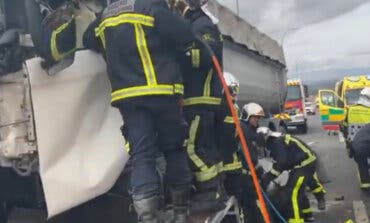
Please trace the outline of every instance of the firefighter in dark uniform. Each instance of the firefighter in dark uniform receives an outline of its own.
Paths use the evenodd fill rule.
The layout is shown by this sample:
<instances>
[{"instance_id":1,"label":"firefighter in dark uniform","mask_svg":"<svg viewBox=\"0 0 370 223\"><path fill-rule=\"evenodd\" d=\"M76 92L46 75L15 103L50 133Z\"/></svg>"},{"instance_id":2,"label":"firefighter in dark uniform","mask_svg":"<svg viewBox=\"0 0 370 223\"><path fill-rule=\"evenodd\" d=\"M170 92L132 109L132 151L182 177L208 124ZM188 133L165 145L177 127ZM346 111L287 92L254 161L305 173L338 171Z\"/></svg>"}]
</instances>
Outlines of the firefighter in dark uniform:
<instances>
[{"instance_id":1,"label":"firefighter in dark uniform","mask_svg":"<svg viewBox=\"0 0 370 223\"><path fill-rule=\"evenodd\" d=\"M242 208L244 215L245 222L253 222L260 223L264 222L262 214L260 209L258 205L257 196L249 170L248 166L243 155L242 151L239 151L239 159L242 160L243 166L243 175L242 173L240 183L241 193L240 204ZM265 116L263 108L259 104L255 103L249 103L244 105L242 109L241 119L240 123L251 157L254 166L258 166L258 160L257 137L257 132L258 125L260 118ZM260 175L260 169L256 169L257 175Z\"/></svg>"},{"instance_id":2,"label":"firefighter in dark uniform","mask_svg":"<svg viewBox=\"0 0 370 223\"><path fill-rule=\"evenodd\" d=\"M111 100L112 106L118 108L124 121L124 135L130 145L130 153L132 161L131 191L135 209L138 215L139 222L158 223L159 197L159 180L156 173L155 164L155 159L160 152L164 154L167 166L165 177L166 182L169 186L175 213L175 222L186 222L188 195L192 175L188 165L186 153L182 147L186 134L187 125L183 117L181 103L181 96L184 90L180 66L177 60L178 56L189 51L194 44L195 38L188 23L170 11L165 0L110 0L99 18L89 26L84 35L84 43L85 47L101 52L105 55L108 73L112 89Z\"/></svg>"},{"instance_id":3,"label":"firefighter in dark uniform","mask_svg":"<svg viewBox=\"0 0 370 223\"><path fill-rule=\"evenodd\" d=\"M209 54L201 52L197 49L192 49L190 61L183 59L184 87L184 98L183 102L185 118L189 126L188 137L186 144L186 148L190 161L190 165L195 175L194 185L196 190L191 203L191 212L211 211L215 211L224 207L223 201L225 197L222 189L220 172L222 171L222 161L220 156L217 138L217 127L223 123L226 116L227 107L222 107L222 99L223 95L222 86L212 65ZM185 1L179 0L175 2L175 8L179 14L191 23L192 30L196 36L211 47L222 66L222 61L223 39L214 19L203 7L206 1L193 0Z\"/></svg>"},{"instance_id":4,"label":"firefighter in dark uniform","mask_svg":"<svg viewBox=\"0 0 370 223\"><path fill-rule=\"evenodd\" d=\"M349 142L349 148L351 156L352 156L357 164L358 168L360 187L363 191L370 192L370 181L368 159L370 156L370 125L370 87L366 87L360 92L360 96L357 105L349 107L346 119L348 127L348 133L347 138Z\"/></svg>"},{"instance_id":5,"label":"firefighter in dark uniform","mask_svg":"<svg viewBox=\"0 0 370 223\"><path fill-rule=\"evenodd\" d=\"M308 198L305 194L305 189L304 187L307 183L307 178L313 176L316 166L316 156L306 144L297 138L288 134L283 134L279 132L273 132L266 127L259 127L257 130L257 143L262 146L265 146L269 150L274 161L272 169L261 177L261 185L265 188L274 179L279 176L282 171L286 170L290 171L288 181L283 190L284 200L279 200L279 208L284 217L291 223L302 223L306 221L314 221Z\"/></svg>"},{"instance_id":6,"label":"firefighter in dark uniform","mask_svg":"<svg viewBox=\"0 0 370 223\"><path fill-rule=\"evenodd\" d=\"M362 189L367 192L370 192L370 182L369 167L368 160L370 157L370 124L368 124L361 128L361 129L355 136L353 141L352 142L352 147L354 155L354 158L358 166L359 177L360 179L361 189Z\"/></svg>"}]
</instances>

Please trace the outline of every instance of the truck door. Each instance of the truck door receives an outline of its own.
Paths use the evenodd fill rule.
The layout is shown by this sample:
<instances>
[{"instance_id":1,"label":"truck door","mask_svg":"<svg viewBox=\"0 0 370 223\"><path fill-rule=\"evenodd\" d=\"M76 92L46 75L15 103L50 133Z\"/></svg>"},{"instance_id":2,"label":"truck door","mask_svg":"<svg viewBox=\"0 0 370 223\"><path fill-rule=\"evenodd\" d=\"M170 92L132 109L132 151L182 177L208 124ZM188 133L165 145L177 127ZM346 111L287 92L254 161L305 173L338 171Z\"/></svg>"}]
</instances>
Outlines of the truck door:
<instances>
[{"instance_id":1,"label":"truck door","mask_svg":"<svg viewBox=\"0 0 370 223\"><path fill-rule=\"evenodd\" d=\"M344 104L340 97L333 91L331 90L320 90L319 93L319 110L321 123L324 130L334 130L338 131L339 129L340 124L341 124L345 117L345 113Z\"/></svg>"}]
</instances>

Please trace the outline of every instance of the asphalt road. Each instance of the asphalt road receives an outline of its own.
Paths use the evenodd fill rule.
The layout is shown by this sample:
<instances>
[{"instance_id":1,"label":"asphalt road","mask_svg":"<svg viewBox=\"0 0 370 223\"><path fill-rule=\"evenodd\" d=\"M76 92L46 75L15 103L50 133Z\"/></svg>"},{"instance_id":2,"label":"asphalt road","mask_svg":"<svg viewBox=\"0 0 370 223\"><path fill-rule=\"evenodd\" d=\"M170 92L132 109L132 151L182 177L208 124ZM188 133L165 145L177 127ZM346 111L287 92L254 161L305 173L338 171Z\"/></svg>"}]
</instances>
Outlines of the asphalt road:
<instances>
[{"instance_id":1,"label":"asphalt road","mask_svg":"<svg viewBox=\"0 0 370 223\"><path fill-rule=\"evenodd\" d=\"M357 223L369 223L367 217L370 213L370 196L362 192L359 188L356 165L353 160L348 158L345 150L344 143L340 142L338 135L329 135L321 129L319 118L317 115L308 117L309 128L308 133L304 135L296 133L301 138L317 152L324 164L330 182L323 185L327 191L327 211L319 211L316 207L316 201L311 194L310 198L316 219L316 222L325 223L343 223L350 218ZM119 197L103 196L95 200L46 222L51 223L84 223L82 222L97 223L107 222L112 223L131 222L124 211L128 209L123 207L127 203ZM39 212L31 212L23 210L18 210L13 214L14 218L7 223L43 223L44 214Z\"/></svg>"},{"instance_id":2,"label":"asphalt road","mask_svg":"<svg viewBox=\"0 0 370 223\"><path fill-rule=\"evenodd\" d=\"M316 207L315 197L311 196L312 206L313 207L317 222L326 223L342 223L351 218L354 222L361 223L365 223L369 222L367 218L370 213L370 195L364 193L360 190L357 175L357 167L353 159L348 158L344 143L340 141L340 137L337 135L329 135L321 129L319 117L318 115L308 117L309 128L308 133L304 135L296 134L317 152L324 164L330 182L325 184L324 186L327 191L327 211L319 211Z\"/></svg>"}]
</instances>

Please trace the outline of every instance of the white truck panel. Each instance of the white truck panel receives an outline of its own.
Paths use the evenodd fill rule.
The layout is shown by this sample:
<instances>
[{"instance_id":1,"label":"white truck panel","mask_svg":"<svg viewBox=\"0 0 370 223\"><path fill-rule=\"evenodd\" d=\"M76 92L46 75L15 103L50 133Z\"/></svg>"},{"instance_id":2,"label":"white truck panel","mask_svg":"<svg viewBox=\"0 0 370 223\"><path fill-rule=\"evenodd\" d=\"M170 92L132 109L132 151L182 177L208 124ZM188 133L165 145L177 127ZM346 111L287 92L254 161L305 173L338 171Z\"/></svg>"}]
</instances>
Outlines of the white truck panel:
<instances>
[{"instance_id":1,"label":"white truck panel","mask_svg":"<svg viewBox=\"0 0 370 223\"><path fill-rule=\"evenodd\" d=\"M110 87L108 78L105 72L105 64L101 57L90 51L81 51L76 54L75 62L68 68L53 76L48 76L41 67L39 58L32 59L26 61L26 68L29 76L32 93L32 99L40 165L40 171L48 212L48 217L51 217L98 196L108 191L115 182L121 172L128 157L124 149L124 141L119 128L123 122L118 110L110 106Z\"/></svg>"}]
</instances>

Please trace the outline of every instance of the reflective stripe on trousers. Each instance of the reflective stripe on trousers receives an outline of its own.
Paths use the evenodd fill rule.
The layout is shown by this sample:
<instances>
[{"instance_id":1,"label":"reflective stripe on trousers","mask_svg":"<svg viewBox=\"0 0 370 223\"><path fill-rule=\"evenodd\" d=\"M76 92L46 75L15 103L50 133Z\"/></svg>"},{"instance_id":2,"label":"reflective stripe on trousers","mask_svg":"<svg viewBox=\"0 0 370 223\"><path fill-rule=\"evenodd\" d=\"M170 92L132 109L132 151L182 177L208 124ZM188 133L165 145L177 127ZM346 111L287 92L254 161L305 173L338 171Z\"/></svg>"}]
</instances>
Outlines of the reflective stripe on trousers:
<instances>
[{"instance_id":1,"label":"reflective stripe on trousers","mask_svg":"<svg viewBox=\"0 0 370 223\"><path fill-rule=\"evenodd\" d=\"M200 171L195 173L196 180L199 182L204 182L212 179L217 176L219 171L218 170L217 165L215 165L208 167L195 152L195 142L197 133L199 126L200 120L200 116L196 115L193 121L191 122L189 134L189 138L187 141L187 153L190 159L196 167L200 169Z\"/></svg>"},{"instance_id":2,"label":"reflective stripe on trousers","mask_svg":"<svg viewBox=\"0 0 370 223\"><path fill-rule=\"evenodd\" d=\"M301 188L302 185L305 177L304 176L300 176L297 181L295 186L293 189L291 200L293 212L293 218L291 218L289 219L289 223L304 223L304 219L300 216L300 210L298 198L298 193Z\"/></svg>"}]
</instances>

